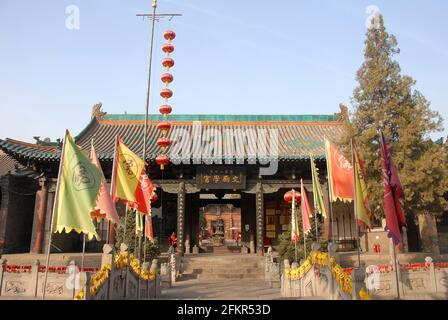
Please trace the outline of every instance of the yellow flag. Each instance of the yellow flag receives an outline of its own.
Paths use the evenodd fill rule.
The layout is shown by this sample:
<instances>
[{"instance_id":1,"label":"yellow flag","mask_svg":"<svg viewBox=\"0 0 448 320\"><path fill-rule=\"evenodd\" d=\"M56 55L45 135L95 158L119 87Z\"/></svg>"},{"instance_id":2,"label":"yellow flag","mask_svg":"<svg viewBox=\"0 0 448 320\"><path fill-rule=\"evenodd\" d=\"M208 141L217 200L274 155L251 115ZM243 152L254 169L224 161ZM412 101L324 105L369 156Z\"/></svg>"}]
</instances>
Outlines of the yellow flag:
<instances>
[{"instance_id":1,"label":"yellow flag","mask_svg":"<svg viewBox=\"0 0 448 320\"><path fill-rule=\"evenodd\" d=\"M355 148L352 145L353 151L353 158L355 193L355 202L356 206L355 209L355 213L358 223L359 224L363 224L369 229L372 227L371 222L371 214L368 202L367 192L367 188L364 176L364 171L362 165Z\"/></svg>"},{"instance_id":2,"label":"yellow flag","mask_svg":"<svg viewBox=\"0 0 448 320\"><path fill-rule=\"evenodd\" d=\"M139 179L144 168L144 161L142 160L125 145L120 138L117 141L115 156L114 179L112 194L112 198L114 202L120 200L125 202L134 203L136 202L136 198L135 193L139 183Z\"/></svg>"}]
</instances>

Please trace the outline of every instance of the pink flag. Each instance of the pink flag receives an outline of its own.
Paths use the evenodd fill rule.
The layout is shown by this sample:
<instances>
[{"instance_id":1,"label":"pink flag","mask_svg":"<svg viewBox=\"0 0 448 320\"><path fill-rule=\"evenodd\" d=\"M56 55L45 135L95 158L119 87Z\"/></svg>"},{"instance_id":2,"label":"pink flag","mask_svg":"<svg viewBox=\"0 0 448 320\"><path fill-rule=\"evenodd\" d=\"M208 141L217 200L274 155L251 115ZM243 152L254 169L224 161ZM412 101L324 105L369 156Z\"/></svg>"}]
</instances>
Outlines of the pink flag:
<instances>
[{"instance_id":1,"label":"pink flag","mask_svg":"<svg viewBox=\"0 0 448 320\"><path fill-rule=\"evenodd\" d=\"M386 218L386 225L385 229L388 233L388 237L392 238L395 245L402 243L401 228L402 226L406 226L406 223L399 199L404 196L404 193L401 184L399 180L397 171L394 165L390 151L383 133L380 130L380 144L381 158L383 182L385 187L384 194L384 210Z\"/></svg>"},{"instance_id":2,"label":"pink flag","mask_svg":"<svg viewBox=\"0 0 448 320\"><path fill-rule=\"evenodd\" d=\"M303 181L301 179L301 192L300 192L302 197L301 204L301 211L303 230L304 234L308 234L311 230L311 226L309 218L312 214L311 208L309 204L308 199L306 192L306 191L303 185Z\"/></svg>"},{"instance_id":3,"label":"pink flag","mask_svg":"<svg viewBox=\"0 0 448 320\"><path fill-rule=\"evenodd\" d=\"M117 213L115 205L108 190L106 181L95 150L92 144L90 158L92 163L99 169L102 175L102 183L101 183L99 195L96 202L95 211L91 213L92 217L96 217L100 219L106 218L116 224L120 223L118 214Z\"/></svg>"}]
</instances>

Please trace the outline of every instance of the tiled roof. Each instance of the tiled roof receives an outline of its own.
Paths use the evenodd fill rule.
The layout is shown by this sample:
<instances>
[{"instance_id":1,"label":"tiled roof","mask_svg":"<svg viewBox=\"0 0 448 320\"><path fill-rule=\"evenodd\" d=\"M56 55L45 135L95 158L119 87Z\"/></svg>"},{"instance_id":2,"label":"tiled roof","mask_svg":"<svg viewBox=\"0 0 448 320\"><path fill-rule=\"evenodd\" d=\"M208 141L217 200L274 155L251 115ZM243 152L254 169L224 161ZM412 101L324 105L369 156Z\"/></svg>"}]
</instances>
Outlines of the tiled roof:
<instances>
[{"instance_id":1,"label":"tiled roof","mask_svg":"<svg viewBox=\"0 0 448 320\"><path fill-rule=\"evenodd\" d=\"M193 136L198 125L201 124L202 141L209 141L210 136L217 133L222 137L222 149L225 156L234 158L241 156L241 150L237 148L232 153L226 152L226 142L226 133L234 132L236 141L240 142L244 141L242 134L247 134L248 140L255 143L263 130L270 136L274 132L278 132L279 158L283 160L306 159L311 152L316 158L324 158L324 147L323 140L325 136L332 138L339 136L343 129L343 124L337 120L335 116L327 115L170 115L167 120L172 123L173 127L170 132L171 136L181 133ZM92 138L100 160L112 160L115 136L120 136L127 145L137 154L141 154L143 141L144 115L106 115L102 120L93 119L89 124L76 138L76 142L85 150L89 150ZM14 157L40 161L59 161L60 148L56 146L45 146L32 144L10 139L0 140L0 148ZM147 160L153 160L159 152L156 142L160 135L156 127L157 123L163 118L158 115L151 115L149 118L147 152ZM202 149L206 155L210 149L219 147L216 142L204 144L208 146ZM198 150L197 139L193 139L192 147L194 155ZM245 153L247 159L253 152L250 146ZM177 143L173 143L173 149Z\"/></svg>"},{"instance_id":2,"label":"tiled roof","mask_svg":"<svg viewBox=\"0 0 448 320\"><path fill-rule=\"evenodd\" d=\"M21 168L21 166L11 157L6 154L2 151L0 149L0 176L2 176L8 173L13 173L16 171L16 167Z\"/></svg>"}]
</instances>

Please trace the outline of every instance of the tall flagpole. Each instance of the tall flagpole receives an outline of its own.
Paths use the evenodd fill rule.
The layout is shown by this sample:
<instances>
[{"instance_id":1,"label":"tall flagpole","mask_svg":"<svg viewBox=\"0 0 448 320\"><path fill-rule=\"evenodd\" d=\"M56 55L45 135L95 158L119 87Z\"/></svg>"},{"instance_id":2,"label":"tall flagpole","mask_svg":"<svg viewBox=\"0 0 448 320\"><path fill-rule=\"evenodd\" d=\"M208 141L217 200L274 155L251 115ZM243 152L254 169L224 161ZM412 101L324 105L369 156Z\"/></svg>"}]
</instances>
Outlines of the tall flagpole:
<instances>
[{"instance_id":1,"label":"tall flagpole","mask_svg":"<svg viewBox=\"0 0 448 320\"><path fill-rule=\"evenodd\" d=\"M111 183L110 192L111 198L113 195L113 190L116 178L116 174L115 170L117 155L118 135L116 135L115 140L114 150L113 157L113 161L111 177ZM107 227L106 244L109 244L110 239L110 235L109 235L111 227L111 223L112 225L114 223L110 220L108 220Z\"/></svg>"},{"instance_id":2,"label":"tall flagpole","mask_svg":"<svg viewBox=\"0 0 448 320\"><path fill-rule=\"evenodd\" d=\"M123 243L124 243L129 246L129 244L128 244L126 239L127 223L128 209L128 205L126 202L125 217L124 225L123 236Z\"/></svg>"},{"instance_id":3,"label":"tall flagpole","mask_svg":"<svg viewBox=\"0 0 448 320\"><path fill-rule=\"evenodd\" d=\"M81 271L83 270L84 266L85 257L86 241L86 236L84 232L83 235L83 244L82 249L81 266ZM91 142L91 155L92 153L94 143L94 139L92 137ZM91 158L90 160L92 160Z\"/></svg>"},{"instance_id":4,"label":"tall flagpole","mask_svg":"<svg viewBox=\"0 0 448 320\"><path fill-rule=\"evenodd\" d=\"M398 268L400 267L397 260L396 247L394 242L393 239L391 239L393 251L392 249L392 258L394 265L395 273L397 288L397 298L401 300L400 288L399 281ZM383 151L384 157L386 157L386 151L385 147L383 143L385 141L383 133L384 132L380 129L378 132L380 139L380 147ZM393 188L391 188L392 197L395 202L395 192Z\"/></svg>"},{"instance_id":5,"label":"tall flagpole","mask_svg":"<svg viewBox=\"0 0 448 320\"><path fill-rule=\"evenodd\" d=\"M303 215L301 215L302 221L303 238L304 240L304 259L308 258L307 257L306 240L306 235L304 227ZM301 191L304 190L303 184L303 180L301 178ZM303 202L302 200L301 206L301 210L303 210ZM302 197L304 197L304 194L301 194Z\"/></svg>"},{"instance_id":6,"label":"tall flagpole","mask_svg":"<svg viewBox=\"0 0 448 320\"><path fill-rule=\"evenodd\" d=\"M327 175L327 186L329 202L331 221L331 234L332 232L331 239L333 244L335 243L335 239L334 220L332 195L332 189L330 181L331 177L330 176L329 163L328 158L329 158L326 146L327 142L327 138L325 137L324 136L325 142L326 157Z\"/></svg>"},{"instance_id":7,"label":"tall flagpole","mask_svg":"<svg viewBox=\"0 0 448 320\"><path fill-rule=\"evenodd\" d=\"M87 234L83 233L83 247L82 251L81 268L81 273L84 267L85 256L86 240L86 235Z\"/></svg>"},{"instance_id":8,"label":"tall flagpole","mask_svg":"<svg viewBox=\"0 0 448 320\"><path fill-rule=\"evenodd\" d=\"M293 192L292 199L292 215L294 215L294 229L298 228L297 227L297 217L295 207L295 189L293 189L292 192ZM297 249L297 240L294 236L294 240L295 256L295 261L298 262ZM291 234L291 239L293 235L292 236L292 231Z\"/></svg>"},{"instance_id":9,"label":"tall flagpole","mask_svg":"<svg viewBox=\"0 0 448 320\"><path fill-rule=\"evenodd\" d=\"M145 118L144 128L143 151L143 160L146 164L146 158L147 136L148 118L149 112L150 94L151 84L152 62L153 50L154 38L155 24L156 16L157 0L153 0L152 3L153 12L152 21L151 34L150 39L149 62L148 72L147 89L146 101ZM145 235L144 240L144 259L146 259L146 254L147 240ZM139 256L140 258L141 244L141 237L139 234Z\"/></svg>"},{"instance_id":10,"label":"tall flagpole","mask_svg":"<svg viewBox=\"0 0 448 320\"><path fill-rule=\"evenodd\" d=\"M51 220L50 228L50 232L49 236L47 253L46 262L45 274L43 288L42 296L42 300L45 300L46 288L50 259L51 244L53 231L54 219L55 208L56 208L59 192L60 184L60 177L61 175L64 158L65 148L66 139L67 139L68 130L66 130L62 148L59 167L57 182L54 199L53 204Z\"/></svg>"},{"instance_id":11,"label":"tall flagpole","mask_svg":"<svg viewBox=\"0 0 448 320\"><path fill-rule=\"evenodd\" d=\"M353 181L354 183L354 204L355 226L356 234L357 246L358 268L361 268L360 244L360 234L358 222L358 216L359 218L357 203L356 176L357 172L355 172L355 167L357 171L357 166L355 166L355 153L353 145L353 139L351 139L350 142L352 158Z\"/></svg>"},{"instance_id":12,"label":"tall flagpole","mask_svg":"<svg viewBox=\"0 0 448 320\"><path fill-rule=\"evenodd\" d=\"M314 185L316 178L318 181L318 177L314 177L313 182L312 180L313 186L313 193L314 205L314 209L315 217L314 215L315 221L316 240L317 243L319 243L319 236L317 218L317 209L316 211L317 196L315 192L314 192L317 188L318 187L314 187ZM314 160L312 156L312 154L310 154L310 164L311 166L312 176L314 176L313 164L311 162L314 162Z\"/></svg>"}]
</instances>

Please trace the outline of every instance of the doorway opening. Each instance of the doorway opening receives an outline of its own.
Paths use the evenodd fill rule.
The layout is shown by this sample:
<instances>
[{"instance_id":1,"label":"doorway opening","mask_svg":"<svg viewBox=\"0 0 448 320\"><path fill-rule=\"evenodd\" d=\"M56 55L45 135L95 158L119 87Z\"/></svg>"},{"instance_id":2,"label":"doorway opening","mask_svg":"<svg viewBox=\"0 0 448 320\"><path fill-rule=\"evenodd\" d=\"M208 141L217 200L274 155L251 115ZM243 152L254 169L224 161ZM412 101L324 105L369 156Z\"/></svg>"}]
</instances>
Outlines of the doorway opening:
<instances>
[{"instance_id":1,"label":"doorway opening","mask_svg":"<svg viewBox=\"0 0 448 320\"><path fill-rule=\"evenodd\" d=\"M203 252L216 253L241 252L241 198L240 194L200 194L199 222L199 245Z\"/></svg>"}]
</instances>

